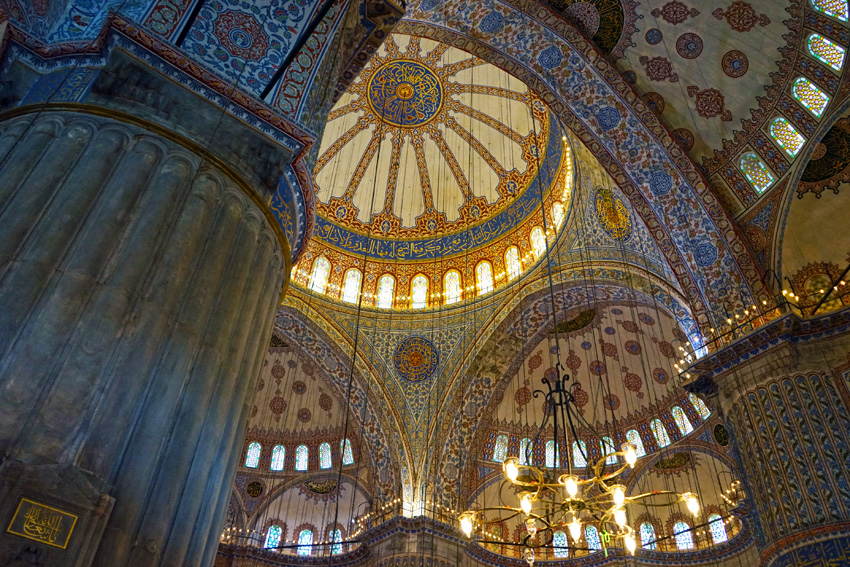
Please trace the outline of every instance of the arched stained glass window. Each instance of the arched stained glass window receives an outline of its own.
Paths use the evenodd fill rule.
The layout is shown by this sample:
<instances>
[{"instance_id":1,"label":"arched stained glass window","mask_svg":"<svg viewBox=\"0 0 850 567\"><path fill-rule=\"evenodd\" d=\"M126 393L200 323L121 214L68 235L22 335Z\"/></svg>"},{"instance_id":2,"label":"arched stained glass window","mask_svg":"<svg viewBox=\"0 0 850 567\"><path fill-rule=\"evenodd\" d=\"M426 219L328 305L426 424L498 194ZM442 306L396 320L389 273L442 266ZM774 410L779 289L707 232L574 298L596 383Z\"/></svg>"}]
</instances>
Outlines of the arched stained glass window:
<instances>
[{"instance_id":1,"label":"arched stained glass window","mask_svg":"<svg viewBox=\"0 0 850 567\"><path fill-rule=\"evenodd\" d=\"M256 468L258 467L261 454L261 446L258 442L253 442L249 445L248 449L245 462L245 467L250 468Z\"/></svg>"},{"instance_id":2,"label":"arched stained glass window","mask_svg":"<svg viewBox=\"0 0 850 567\"><path fill-rule=\"evenodd\" d=\"M638 457L645 456L646 453L641 436L637 430L629 430L626 435L627 441L633 445L634 445L636 449L636 453Z\"/></svg>"},{"instance_id":3,"label":"arched stained glass window","mask_svg":"<svg viewBox=\"0 0 850 567\"><path fill-rule=\"evenodd\" d=\"M713 543L717 544L725 542L728 540L728 536L724 521L719 514L715 513L708 516L709 527L712 537Z\"/></svg>"},{"instance_id":4,"label":"arched stained glass window","mask_svg":"<svg viewBox=\"0 0 850 567\"><path fill-rule=\"evenodd\" d=\"M654 436L659 447L660 448L667 447L670 443L670 441L668 433L664 425L661 420L656 418L652 420L651 424L651 428Z\"/></svg>"},{"instance_id":5,"label":"arched stained glass window","mask_svg":"<svg viewBox=\"0 0 850 567\"><path fill-rule=\"evenodd\" d=\"M530 240L535 259L538 259L546 253L546 239L542 228L538 227L534 227L530 234Z\"/></svg>"},{"instance_id":6,"label":"arched stained glass window","mask_svg":"<svg viewBox=\"0 0 850 567\"><path fill-rule=\"evenodd\" d=\"M344 277L344 282L341 297L342 301L354 304L358 303L362 279L362 274L359 269L352 268L347 271Z\"/></svg>"},{"instance_id":7,"label":"arched stained glass window","mask_svg":"<svg viewBox=\"0 0 850 567\"><path fill-rule=\"evenodd\" d=\"M653 550L657 550L656 535L654 525L648 522L645 522L640 525L639 530L640 533L641 547Z\"/></svg>"},{"instance_id":8,"label":"arched stained glass window","mask_svg":"<svg viewBox=\"0 0 850 567\"><path fill-rule=\"evenodd\" d=\"M812 55L835 70L840 71L843 65L845 50L841 47L817 33L813 33L809 37L807 42L809 51Z\"/></svg>"},{"instance_id":9,"label":"arched stained glass window","mask_svg":"<svg viewBox=\"0 0 850 567\"><path fill-rule=\"evenodd\" d=\"M844 22L848 21L848 4L847 0L811 0L812 6L818 11Z\"/></svg>"},{"instance_id":10,"label":"arched stained glass window","mask_svg":"<svg viewBox=\"0 0 850 567\"><path fill-rule=\"evenodd\" d=\"M691 392L689 395L689 399L691 403L697 411L702 419L706 420L710 417L711 413L709 409L703 400Z\"/></svg>"},{"instance_id":11,"label":"arched stained glass window","mask_svg":"<svg viewBox=\"0 0 850 567\"><path fill-rule=\"evenodd\" d=\"M393 307L395 284L395 279L390 274L385 274L379 279L377 293L377 307L388 309Z\"/></svg>"},{"instance_id":12,"label":"arched stained glass window","mask_svg":"<svg viewBox=\"0 0 850 567\"><path fill-rule=\"evenodd\" d=\"M320 469L330 469L332 466L332 462L331 449L329 444L325 442L319 445L319 463Z\"/></svg>"},{"instance_id":13,"label":"arched stained glass window","mask_svg":"<svg viewBox=\"0 0 850 567\"><path fill-rule=\"evenodd\" d=\"M760 158L753 153L747 153L741 159L740 164L740 168L748 180L754 187L758 193L764 192L776 180L769 171Z\"/></svg>"},{"instance_id":14,"label":"arched stained glass window","mask_svg":"<svg viewBox=\"0 0 850 567\"><path fill-rule=\"evenodd\" d=\"M309 453L308 449L306 445L300 445L296 448L295 459L295 471L306 471L308 468L308 457Z\"/></svg>"},{"instance_id":15,"label":"arched stained glass window","mask_svg":"<svg viewBox=\"0 0 850 567\"><path fill-rule=\"evenodd\" d=\"M529 438L524 438L520 441L519 452L519 463L522 465L533 465L533 441Z\"/></svg>"},{"instance_id":16,"label":"arched stained glass window","mask_svg":"<svg viewBox=\"0 0 850 567\"><path fill-rule=\"evenodd\" d=\"M522 268L520 258L519 249L515 246L511 246L505 253L505 261L507 274L509 279L512 280L516 278L521 274Z\"/></svg>"},{"instance_id":17,"label":"arched stained glass window","mask_svg":"<svg viewBox=\"0 0 850 567\"><path fill-rule=\"evenodd\" d=\"M502 462L506 459L508 444L508 439L506 435L499 435L496 439L493 454L493 461L498 462Z\"/></svg>"},{"instance_id":18,"label":"arched stained glass window","mask_svg":"<svg viewBox=\"0 0 850 567\"><path fill-rule=\"evenodd\" d=\"M603 457L607 455L605 462L607 464L617 464L617 456L614 454L616 451L613 441L610 437L602 437L600 441L600 445Z\"/></svg>"},{"instance_id":19,"label":"arched stained glass window","mask_svg":"<svg viewBox=\"0 0 850 567\"><path fill-rule=\"evenodd\" d=\"M444 277L444 295L446 304L452 304L458 302L462 299L461 280L461 274L456 270L449 270Z\"/></svg>"},{"instance_id":20,"label":"arched stained glass window","mask_svg":"<svg viewBox=\"0 0 850 567\"><path fill-rule=\"evenodd\" d=\"M792 158L795 157L805 142L805 138L784 118L777 118L770 124L770 134L776 141Z\"/></svg>"},{"instance_id":21,"label":"arched stained glass window","mask_svg":"<svg viewBox=\"0 0 850 567\"><path fill-rule=\"evenodd\" d=\"M313 540L313 534L311 530L307 529L303 529L299 534L298 539L297 555L303 556L307 556L311 555Z\"/></svg>"},{"instance_id":22,"label":"arched stained glass window","mask_svg":"<svg viewBox=\"0 0 850 567\"><path fill-rule=\"evenodd\" d=\"M279 471L283 470L285 461L285 449L283 445L278 445L273 448L270 469L273 471Z\"/></svg>"},{"instance_id":23,"label":"arched stained glass window","mask_svg":"<svg viewBox=\"0 0 850 567\"><path fill-rule=\"evenodd\" d=\"M556 443L552 440L547 441L545 447L546 461L546 468L556 468L560 467L559 456L558 451L556 451Z\"/></svg>"},{"instance_id":24,"label":"arched stained glass window","mask_svg":"<svg viewBox=\"0 0 850 567\"><path fill-rule=\"evenodd\" d=\"M579 467L587 467L587 452L586 445L584 441L575 441L572 446L573 460L574 466Z\"/></svg>"},{"instance_id":25,"label":"arched stained glass window","mask_svg":"<svg viewBox=\"0 0 850 567\"><path fill-rule=\"evenodd\" d=\"M678 521L674 525L673 531L676 543L678 549L683 550L689 550L694 548L693 538L690 526L686 523L682 521Z\"/></svg>"},{"instance_id":26,"label":"arched stained glass window","mask_svg":"<svg viewBox=\"0 0 850 567\"><path fill-rule=\"evenodd\" d=\"M342 460L343 465L350 465L354 463L353 453L351 443L349 439L345 439L340 444L341 448Z\"/></svg>"},{"instance_id":27,"label":"arched stained glass window","mask_svg":"<svg viewBox=\"0 0 850 567\"><path fill-rule=\"evenodd\" d=\"M422 308L426 308L428 305L428 278L420 273L411 280L411 308L415 309Z\"/></svg>"},{"instance_id":28,"label":"arched stained glass window","mask_svg":"<svg viewBox=\"0 0 850 567\"><path fill-rule=\"evenodd\" d=\"M585 535L587 546L590 550L598 551L602 549L601 542L598 531L596 527L591 525L587 525L585 529Z\"/></svg>"},{"instance_id":29,"label":"arched stained glass window","mask_svg":"<svg viewBox=\"0 0 850 567\"><path fill-rule=\"evenodd\" d=\"M687 435L693 431L693 426L680 406L673 407L671 412L679 430L682 435Z\"/></svg>"},{"instance_id":30,"label":"arched stained glass window","mask_svg":"<svg viewBox=\"0 0 850 567\"><path fill-rule=\"evenodd\" d=\"M330 271L330 263L325 257L320 257L315 260L310 280L310 289L315 292L324 293L326 288Z\"/></svg>"},{"instance_id":31,"label":"arched stained glass window","mask_svg":"<svg viewBox=\"0 0 850 567\"><path fill-rule=\"evenodd\" d=\"M559 202L555 202L552 207L552 215L555 227L559 229L564 220L565 216L565 210L563 205Z\"/></svg>"},{"instance_id":32,"label":"arched stained glass window","mask_svg":"<svg viewBox=\"0 0 850 567\"><path fill-rule=\"evenodd\" d=\"M568 544L566 534L562 531L556 531L553 535L553 540L554 554L556 558L564 558L568 557Z\"/></svg>"},{"instance_id":33,"label":"arched stained glass window","mask_svg":"<svg viewBox=\"0 0 850 567\"><path fill-rule=\"evenodd\" d=\"M276 549L279 545L282 534L282 528L277 525L273 525L269 527L265 541L264 546L265 549Z\"/></svg>"},{"instance_id":34,"label":"arched stained glass window","mask_svg":"<svg viewBox=\"0 0 850 567\"><path fill-rule=\"evenodd\" d=\"M813 113L817 117L821 116L830 99L829 97L810 81L803 77L799 77L794 83L792 89L792 94L799 102Z\"/></svg>"},{"instance_id":35,"label":"arched stained glass window","mask_svg":"<svg viewBox=\"0 0 850 567\"><path fill-rule=\"evenodd\" d=\"M331 555L342 554L342 535L341 530L337 529L330 532L330 542L332 543L331 548Z\"/></svg>"},{"instance_id":36,"label":"arched stained glass window","mask_svg":"<svg viewBox=\"0 0 850 567\"><path fill-rule=\"evenodd\" d=\"M478 293L482 295L487 293L493 291L494 287L492 265L486 260L479 263L476 268L476 276L478 291Z\"/></svg>"}]
</instances>

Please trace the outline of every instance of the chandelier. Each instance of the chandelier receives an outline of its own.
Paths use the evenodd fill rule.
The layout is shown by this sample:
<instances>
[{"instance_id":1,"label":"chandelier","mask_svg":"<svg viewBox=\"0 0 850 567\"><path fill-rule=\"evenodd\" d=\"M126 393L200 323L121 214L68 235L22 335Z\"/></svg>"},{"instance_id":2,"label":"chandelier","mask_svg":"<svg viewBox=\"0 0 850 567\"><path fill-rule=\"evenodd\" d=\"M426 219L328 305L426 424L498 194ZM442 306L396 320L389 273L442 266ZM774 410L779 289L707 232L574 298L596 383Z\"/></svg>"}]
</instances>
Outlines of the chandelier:
<instances>
[{"instance_id":1,"label":"chandelier","mask_svg":"<svg viewBox=\"0 0 850 567\"><path fill-rule=\"evenodd\" d=\"M530 454L504 459L502 468L505 478L514 488L518 498L518 506L507 505L494 507L473 508L458 515L460 528L468 538L477 537L481 543L504 543L497 541L487 541L492 526L523 516L526 534L521 538L522 555L530 566L535 562L535 549L553 546L555 530L568 531L573 543L569 548L577 549L585 524L598 525L603 550L607 556L607 547L623 547L633 555L637 546L635 531L629 524L630 510L635 507L669 507L683 502L694 516L698 516L700 505L697 496L691 492L655 491L631 495L618 478L635 464L638 458L636 447L630 443L622 443L620 451L611 452L603 450L605 454L593 465L588 464L584 478L574 473L568 459L567 473L556 477L556 469L533 467ZM559 467L559 430L562 435L564 447L569 447L569 432L577 440L574 419L582 419L574 406L573 388L568 373L561 378L543 379L549 391L535 390L534 397L545 396L546 416L535 440L537 444L551 415L553 419L555 446L555 468ZM612 466L605 462L614 456L626 464ZM530 453L531 443L525 448Z\"/></svg>"}]
</instances>

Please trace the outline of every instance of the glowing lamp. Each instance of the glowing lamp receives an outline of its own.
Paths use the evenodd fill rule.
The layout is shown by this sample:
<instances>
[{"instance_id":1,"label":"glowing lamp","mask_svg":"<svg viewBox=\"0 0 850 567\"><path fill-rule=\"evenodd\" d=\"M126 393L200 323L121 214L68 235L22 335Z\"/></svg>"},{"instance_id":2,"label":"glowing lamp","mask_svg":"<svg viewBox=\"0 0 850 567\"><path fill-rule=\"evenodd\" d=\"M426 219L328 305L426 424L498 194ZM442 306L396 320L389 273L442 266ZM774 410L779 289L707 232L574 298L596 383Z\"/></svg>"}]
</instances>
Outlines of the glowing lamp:
<instances>
[{"instance_id":1,"label":"glowing lamp","mask_svg":"<svg viewBox=\"0 0 850 567\"><path fill-rule=\"evenodd\" d=\"M578 517L574 517L574 519L568 525L569 530L570 534L574 541L578 541L581 537L581 533L582 525Z\"/></svg>"},{"instance_id":2,"label":"glowing lamp","mask_svg":"<svg viewBox=\"0 0 850 567\"><path fill-rule=\"evenodd\" d=\"M576 498L579 488L579 480L577 476L573 475L568 475L564 477L563 483L567 492L568 496L572 499Z\"/></svg>"},{"instance_id":3,"label":"glowing lamp","mask_svg":"<svg viewBox=\"0 0 850 567\"><path fill-rule=\"evenodd\" d=\"M518 460L513 457L506 459L503 464L503 469L506 476L511 482L515 482L518 477L519 471L518 464Z\"/></svg>"},{"instance_id":4,"label":"glowing lamp","mask_svg":"<svg viewBox=\"0 0 850 567\"><path fill-rule=\"evenodd\" d=\"M521 508L525 514L530 514L532 507L532 497L530 493L526 493L521 497L520 502Z\"/></svg>"},{"instance_id":5,"label":"glowing lamp","mask_svg":"<svg viewBox=\"0 0 850 567\"><path fill-rule=\"evenodd\" d=\"M621 527L625 526L627 522L626 512L624 508L617 508L614 512L614 519L617 525Z\"/></svg>"},{"instance_id":6,"label":"glowing lamp","mask_svg":"<svg viewBox=\"0 0 850 567\"><path fill-rule=\"evenodd\" d=\"M688 492L682 495L683 498L690 512L695 516L699 513L700 505L698 500L695 494Z\"/></svg>"},{"instance_id":7,"label":"glowing lamp","mask_svg":"<svg viewBox=\"0 0 850 567\"><path fill-rule=\"evenodd\" d=\"M630 554L634 555L636 548L636 542L635 537L629 534L624 537L624 543L626 547Z\"/></svg>"},{"instance_id":8,"label":"glowing lamp","mask_svg":"<svg viewBox=\"0 0 850 567\"><path fill-rule=\"evenodd\" d=\"M469 512L466 512L460 516L460 523L461 529L467 537L471 537L474 525L473 520L473 513Z\"/></svg>"},{"instance_id":9,"label":"glowing lamp","mask_svg":"<svg viewBox=\"0 0 850 567\"><path fill-rule=\"evenodd\" d=\"M625 502L626 495L625 490L625 486L617 484L611 487L611 492L615 506L621 507Z\"/></svg>"},{"instance_id":10,"label":"glowing lamp","mask_svg":"<svg viewBox=\"0 0 850 567\"><path fill-rule=\"evenodd\" d=\"M634 445L630 443L624 443L622 446L622 450L625 455L625 459L629 466L633 468L637 460L637 456L636 449Z\"/></svg>"}]
</instances>

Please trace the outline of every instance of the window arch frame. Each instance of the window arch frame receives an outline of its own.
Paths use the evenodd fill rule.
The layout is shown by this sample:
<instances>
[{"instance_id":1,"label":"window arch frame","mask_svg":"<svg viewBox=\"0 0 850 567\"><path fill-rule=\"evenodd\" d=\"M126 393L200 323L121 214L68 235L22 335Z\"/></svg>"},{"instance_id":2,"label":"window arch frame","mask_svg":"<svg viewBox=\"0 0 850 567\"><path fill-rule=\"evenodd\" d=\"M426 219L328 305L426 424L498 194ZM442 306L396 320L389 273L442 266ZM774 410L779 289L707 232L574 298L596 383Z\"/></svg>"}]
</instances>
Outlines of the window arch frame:
<instances>
[{"instance_id":1,"label":"window arch frame","mask_svg":"<svg viewBox=\"0 0 850 567\"><path fill-rule=\"evenodd\" d=\"M700 418L704 421L710 418L711 412L704 400L703 401L700 397L693 393L689 393L689 400L691 404L695 409L700 416Z\"/></svg>"},{"instance_id":2,"label":"window arch frame","mask_svg":"<svg viewBox=\"0 0 850 567\"><path fill-rule=\"evenodd\" d=\"M768 129L771 139L793 160L799 153L806 142L806 138L793 126L787 118L779 116L775 118L771 121ZM779 137L784 134L777 132L781 127L786 129L785 135L792 137L796 136L797 145L796 148L791 148L790 143L788 144Z\"/></svg>"},{"instance_id":3,"label":"window arch frame","mask_svg":"<svg viewBox=\"0 0 850 567\"><path fill-rule=\"evenodd\" d=\"M328 541L331 545L330 547L331 555L339 555L343 553L343 543L344 537L341 530L339 526L335 528L329 529L328 534Z\"/></svg>"},{"instance_id":4,"label":"window arch frame","mask_svg":"<svg viewBox=\"0 0 850 567\"><path fill-rule=\"evenodd\" d=\"M506 434L501 434L496 437L494 444L493 455L492 459L494 463L495 462L503 463L507 456L508 446L508 438Z\"/></svg>"},{"instance_id":5,"label":"window arch frame","mask_svg":"<svg viewBox=\"0 0 850 567\"><path fill-rule=\"evenodd\" d=\"M660 449L669 446L671 442L668 430L661 419L655 418L650 422L650 426L657 445ZM660 427L660 431L664 433L659 433L658 427Z\"/></svg>"},{"instance_id":6,"label":"window arch frame","mask_svg":"<svg viewBox=\"0 0 850 567\"><path fill-rule=\"evenodd\" d=\"M572 445L572 449L573 465L577 467L587 467L588 459L589 455L587 450L586 443L582 440L575 440Z\"/></svg>"},{"instance_id":7,"label":"window arch frame","mask_svg":"<svg viewBox=\"0 0 850 567\"><path fill-rule=\"evenodd\" d=\"M715 545L729 541L729 535L725 523L719 513L714 512L708 516L708 530ZM719 526L719 529L715 531L715 526ZM722 530L722 534L721 536L720 530Z\"/></svg>"},{"instance_id":8,"label":"window arch frame","mask_svg":"<svg viewBox=\"0 0 850 567\"><path fill-rule=\"evenodd\" d=\"M534 256L535 261L545 256L548 245L545 232L540 226L534 226L529 234L529 239L533 256Z\"/></svg>"},{"instance_id":9,"label":"window arch frame","mask_svg":"<svg viewBox=\"0 0 850 567\"><path fill-rule=\"evenodd\" d=\"M605 457L605 465L617 463L616 448L613 439L607 436L600 437L600 447L602 455Z\"/></svg>"},{"instance_id":10,"label":"window arch frame","mask_svg":"<svg viewBox=\"0 0 850 567\"><path fill-rule=\"evenodd\" d=\"M301 444L296 448L295 453L295 460L294 467L296 471L301 472L305 472L309 470L309 447L305 444ZM300 464L302 459L302 453L303 455L303 469Z\"/></svg>"},{"instance_id":11,"label":"window arch frame","mask_svg":"<svg viewBox=\"0 0 850 567\"><path fill-rule=\"evenodd\" d=\"M742 154L738 164L740 170L744 175L747 180L759 195L763 194L775 183L776 178L760 157L754 151L750 151ZM756 174L752 175L745 166L744 161L751 157L754 159L761 171ZM765 182L758 182L755 177L759 174L766 177Z\"/></svg>"},{"instance_id":12,"label":"window arch frame","mask_svg":"<svg viewBox=\"0 0 850 567\"><path fill-rule=\"evenodd\" d=\"M297 544L297 555L302 556L308 556L312 555L313 541L313 530L305 527L298 532ZM304 537L306 533L307 537Z\"/></svg>"},{"instance_id":13,"label":"window arch frame","mask_svg":"<svg viewBox=\"0 0 850 567\"><path fill-rule=\"evenodd\" d=\"M463 300L463 279L459 270L453 268L448 270L447 270L443 276L443 288L444 304L449 305L459 303ZM455 273L457 277L457 284L456 295L449 295L449 277Z\"/></svg>"},{"instance_id":14,"label":"window arch frame","mask_svg":"<svg viewBox=\"0 0 850 567\"><path fill-rule=\"evenodd\" d=\"M814 10L819 13L843 23L847 23L848 19L848 5L846 0L842 0L844 9L844 14L842 15L837 13L826 7L819 6L820 0L811 0L811 5Z\"/></svg>"},{"instance_id":15,"label":"window arch frame","mask_svg":"<svg viewBox=\"0 0 850 567\"><path fill-rule=\"evenodd\" d=\"M520 440L518 461L520 465L533 465L534 457L534 446L533 439L525 437Z\"/></svg>"},{"instance_id":16,"label":"window arch frame","mask_svg":"<svg viewBox=\"0 0 850 567\"><path fill-rule=\"evenodd\" d=\"M820 89L816 84L806 77L801 76L796 79L792 85L791 90L792 97L808 111L817 118L820 118L831 100L831 97ZM813 108L808 101L804 100L805 94L810 96L819 98L822 103L818 109ZM805 83L807 89L812 90L809 93L798 93L798 87L801 92L803 88L798 86Z\"/></svg>"},{"instance_id":17,"label":"window arch frame","mask_svg":"<svg viewBox=\"0 0 850 567\"><path fill-rule=\"evenodd\" d=\"M560 468L560 456L558 448L558 443L554 440L546 440L545 449L545 460L546 468L555 469Z\"/></svg>"},{"instance_id":18,"label":"window arch frame","mask_svg":"<svg viewBox=\"0 0 850 567\"><path fill-rule=\"evenodd\" d=\"M279 444L274 446L272 453L270 466L270 470L276 472L283 471L285 467L285 445Z\"/></svg>"},{"instance_id":19,"label":"window arch frame","mask_svg":"<svg viewBox=\"0 0 850 567\"><path fill-rule=\"evenodd\" d=\"M314 260L310 276L310 282L309 289L314 292L323 294L326 293L332 267L330 262L323 254ZM320 265L326 267L326 274L325 272L320 286L316 283L318 282L317 275Z\"/></svg>"},{"instance_id":20,"label":"window arch frame","mask_svg":"<svg viewBox=\"0 0 850 567\"><path fill-rule=\"evenodd\" d=\"M357 268L350 268L345 273L343 277L343 286L340 295L341 301L351 304L357 304L362 290L363 278L363 273ZM356 289L353 290L349 289L349 274L356 274L357 278Z\"/></svg>"},{"instance_id":21,"label":"window arch frame","mask_svg":"<svg viewBox=\"0 0 850 567\"><path fill-rule=\"evenodd\" d=\"M279 547L281 538L283 537L283 527L277 524L271 524L266 531L266 537L264 541L263 549L276 549ZM272 539L273 532L275 533L273 542L271 541Z\"/></svg>"},{"instance_id":22,"label":"window arch frame","mask_svg":"<svg viewBox=\"0 0 850 567\"><path fill-rule=\"evenodd\" d=\"M516 246L509 246L504 253L504 259L507 278L510 282L511 281L520 277L523 269L522 265L522 261L519 248ZM514 265L516 269L511 269Z\"/></svg>"},{"instance_id":23,"label":"window arch frame","mask_svg":"<svg viewBox=\"0 0 850 567\"><path fill-rule=\"evenodd\" d=\"M584 533L587 546L589 551L592 553L602 550L602 546L601 541L599 534L598 528L596 526L588 524L585 527ZM592 532L594 535L593 539L590 535Z\"/></svg>"},{"instance_id":24,"label":"window arch frame","mask_svg":"<svg viewBox=\"0 0 850 567\"><path fill-rule=\"evenodd\" d=\"M346 438L341 441L340 445L341 461L343 465L353 465L354 463L353 449L349 438Z\"/></svg>"},{"instance_id":25,"label":"window arch frame","mask_svg":"<svg viewBox=\"0 0 850 567\"><path fill-rule=\"evenodd\" d=\"M423 309L429 307L429 299L430 281L428 277L422 273L418 273L411 279L410 288L410 299L411 309ZM424 281L424 296L420 298L417 298L416 283L419 281Z\"/></svg>"},{"instance_id":26,"label":"window arch frame","mask_svg":"<svg viewBox=\"0 0 850 567\"><path fill-rule=\"evenodd\" d=\"M556 230L561 228L565 220L566 216L566 209L564 205L559 201L555 201L552 205L552 221L553 226ZM555 212L560 210L560 213Z\"/></svg>"},{"instance_id":27,"label":"window arch frame","mask_svg":"<svg viewBox=\"0 0 850 567\"><path fill-rule=\"evenodd\" d=\"M827 38L821 34L816 32L811 32L806 39L806 46L809 53L826 67L840 74L846 57L846 49L839 44ZM824 55L816 53L812 46L813 39L816 38L823 42L827 48L834 48L841 60L836 64L828 60Z\"/></svg>"},{"instance_id":28,"label":"window arch frame","mask_svg":"<svg viewBox=\"0 0 850 567\"><path fill-rule=\"evenodd\" d=\"M695 548L695 541L692 529L692 526L682 519L678 519L673 525L673 536L677 549L681 551L694 550ZM680 526L684 526L686 529L682 530ZM687 546L683 546L683 543L687 543Z\"/></svg>"},{"instance_id":29,"label":"window arch frame","mask_svg":"<svg viewBox=\"0 0 850 567\"><path fill-rule=\"evenodd\" d=\"M319 470L327 470L333 467L332 460L332 452L330 444L326 442L324 442L319 445L318 451L319 461Z\"/></svg>"},{"instance_id":30,"label":"window arch frame","mask_svg":"<svg viewBox=\"0 0 850 567\"><path fill-rule=\"evenodd\" d=\"M653 550L657 550L657 545L658 535L654 523L647 520L645 520L639 524L638 530L641 546L641 548ZM651 531L651 539L645 536L644 526L648 526Z\"/></svg>"},{"instance_id":31,"label":"window arch frame","mask_svg":"<svg viewBox=\"0 0 850 567\"><path fill-rule=\"evenodd\" d=\"M693 432L694 428L683 408L677 405L671 408L671 413L681 436L685 436Z\"/></svg>"},{"instance_id":32,"label":"window arch frame","mask_svg":"<svg viewBox=\"0 0 850 567\"><path fill-rule=\"evenodd\" d=\"M635 429L627 430L626 436L626 440L630 443L635 446L637 456L640 457L647 455L643 441L642 437L639 431Z\"/></svg>"},{"instance_id":33,"label":"window arch frame","mask_svg":"<svg viewBox=\"0 0 850 567\"><path fill-rule=\"evenodd\" d=\"M495 290L495 286L494 273L492 265L488 260L481 260L476 266L475 270L476 288L478 295L484 295ZM485 286L483 281L484 277L482 277L482 269L484 266L489 273L489 284Z\"/></svg>"},{"instance_id":34,"label":"window arch frame","mask_svg":"<svg viewBox=\"0 0 850 567\"><path fill-rule=\"evenodd\" d=\"M244 462L245 468L250 468L254 469L258 468L262 453L262 445L258 442L254 441L249 444Z\"/></svg>"},{"instance_id":35,"label":"window arch frame","mask_svg":"<svg viewBox=\"0 0 850 567\"><path fill-rule=\"evenodd\" d=\"M391 273L384 273L378 280L375 299L375 307L382 309L392 309L395 304L395 291L397 283L396 279ZM384 282L391 282L388 292L383 290Z\"/></svg>"},{"instance_id":36,"label":"window arch frame","mask_svg":"<svg viewBox=\"0 0 850 567\"><path fill-rule=\"evenodd\" d=\"M560 559L569 557L568 541L566 533L560 530L553 532L553 538L552 543L553 547L554 557Z\"/></svg>"}]
</instances>

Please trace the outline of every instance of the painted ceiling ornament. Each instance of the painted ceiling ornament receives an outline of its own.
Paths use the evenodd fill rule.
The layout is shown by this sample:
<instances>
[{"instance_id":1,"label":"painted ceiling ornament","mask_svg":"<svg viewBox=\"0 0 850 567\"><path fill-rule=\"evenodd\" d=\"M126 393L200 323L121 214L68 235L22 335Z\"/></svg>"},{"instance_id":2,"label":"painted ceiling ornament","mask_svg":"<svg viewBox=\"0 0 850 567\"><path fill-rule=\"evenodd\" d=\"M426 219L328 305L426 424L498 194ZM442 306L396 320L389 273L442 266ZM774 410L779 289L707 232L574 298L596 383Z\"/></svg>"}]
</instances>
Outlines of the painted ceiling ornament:
<instances>
[{"instance_id":1,"label":"painted ceiling ornament","mask_svg":"<svg viewBox=\"0 0 850 567\"><path fill-rule=\"evenodd\" d=\"M699 35L689 32L684 34L683 34L677 39L676 46L677 53L682 57L686 59L695 59L703 52L703 42Z\"/></svg>"},{"instance_id":2,"label":"painted ceiling ornament","mask_svg":"<svg viewBox=\"0 0 850 567\"><path fill-rule=\"evenodd\" d=\"M630 213L619 197L615 195L609 190L604 188L597 190L595 201L595 211L598 222L609 237L616 241L623 242L628 240L632 236L633 227Z\"/></svg>"},{"instance_id":3,"label":"painted ceiling ornament","mask_svg":"<svg viewBox=\"0 0 850 567\"><path fill-rule=\"evenodd\" d=\"M660 115L664 110L666 105L665 101L662 95L655 92L645 93L644 97L646 100L648 105L655 113Z\"/></svg>"},{"instance_id":4,"label":"painted ceiling ornament","mask_svg":"<svg viewBox=\"0 0 850 567\"><path fill-rule=\"evenodd\" d=\"M674 471L682 468L690 463L691 458L689 453L683 452L675 453L669 457L661 459L653 465L655 469L665 471Z\"/></svg>"},{"instance_id":5,"label":"painted ceiling ornament","mask_svg":"<svg viewBox=\"0 0 850 567\"><path fill-rule=\"evenodd\" d=\"M724 55L722 61L722 67L725 74L730 77L735 78L741 77L747 72L749 65L748 59L742 51L735 50L731 50Z\"/></svg>"},{"instance_id":6,"label":"painted ceiling ornament","mask_svg":"<svg viewBox=\"0 0 850 567\"><path fill-rule=\"evenodd\" d=\"M403 127L416 127L425 125L437 115L443 103L442 86L438 78L430 68L416 61L408 60L394 60L383 65L372 74L367 89L367 99L374 113L387 123Z\"/></svg>"},{"instance_id":7,"label":"painted ceiling ornament","mask_svg":"<svg viewBox=\"0 0 850 567\"><path fill-rule=\"evenodd\" d=\"M219 16L214 23L214 33L221 42L222 46L234 56L249 60L256 61L264 56L269 47L268 36L255 16L238 11L227 11Z\"/></svg>"},{"instance_id":8,"label":"painted ceiling ornament","mask_svg":"<svg viewBox=\"0 0 850 567\"><path fill-rule=\"evenodd\" d=\"M725 10L718 8L711 13L716 19L721 20L725 18L732 29L739 32L749 32L757 23L764 28L771 23L770 19L764 14L758 14L754 8L749 3L738 0L733 3Z\"/></svg>"},{"instance_id":9,"label":"painted ceiling ornament","mask_svg":"<svg viewBox=\"0 0 850 567\"><path fill-rule=\"evenodd\" d=\"M337 480L329 479L324 481L308 481L303 484L312 493L324 495L333 492L337 486Z\"/></svg>"},{"instance_id":10,"label":"painted ceiling ornament","mask_svg":"<svg viewBox=\"0 0 850 567\"><path fill-rule=\"evenodd\" d=\"M650 58L646 56L639 56L639 63L645 67L647 77L652 81L663 82L661 81L678 82L680 77L673 70L672 63L665 57L654 57Z\"/></svg>"},{"instance_id":11,"label":"painted ceiling ornament","mask_svg":"<svg viewBox=\"0 0 850 567\"><path fill-rule=\"evenodd\" d=\"M701 90L696 86L688 86L687 90L688 96L696 99L696 109L698 114L704 118L720 117L722 121L727 122L732 120L732 116L731 111L725 108L725 100L723 94L716 89L712 88Z\"/></svg>"},{"instance_id":12,"label":"painted ceiling ornament","mask_svg":"<svg viewBox=\"0 0 850 567\"><path fill-rule=\"evenodd\" d=\"M429 379L435 372L439 363L439 354L433 343L424 337L411 336L405 338L398 343L393 355L394 366L399 376L412 382L419 382Z\"/></svg>"},{"instance_id":13,"label":"painted ceiling ornament","mask_svg":"<svg viewBox=\"0 0 850 567\"><path fill-rule=\"evenodd\" d=\"M661 17L668 23L675 25L685 22L689 18L695 18L700 12L694 8L689 8L684 3L674 0L665 4L660 10L656 8L651 11L651 15L656 18Z\"/></svg>"},{"instance_id":14,"label":"painted ceiling ornament","mask_svg":"<svg viewBox=\"0 0 850 567\"><path fill-rule=\"evenodd\" d=\"M692 149L694 142L694 137L692 132L686 128L678 128L672 132L673 135L683 148L686 152Z\"/></svg>"}]
</instances>

